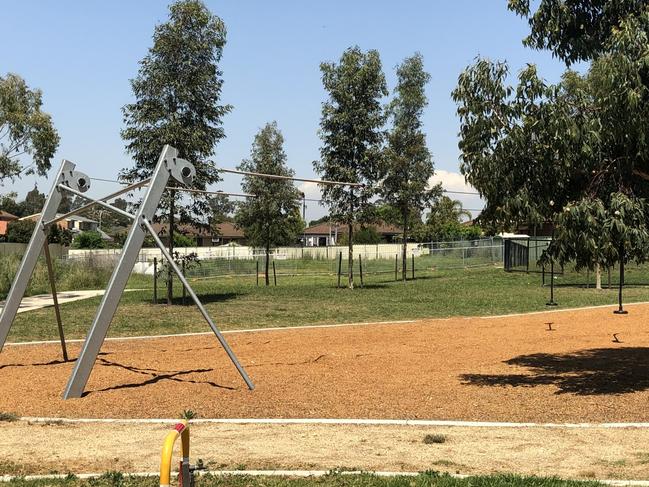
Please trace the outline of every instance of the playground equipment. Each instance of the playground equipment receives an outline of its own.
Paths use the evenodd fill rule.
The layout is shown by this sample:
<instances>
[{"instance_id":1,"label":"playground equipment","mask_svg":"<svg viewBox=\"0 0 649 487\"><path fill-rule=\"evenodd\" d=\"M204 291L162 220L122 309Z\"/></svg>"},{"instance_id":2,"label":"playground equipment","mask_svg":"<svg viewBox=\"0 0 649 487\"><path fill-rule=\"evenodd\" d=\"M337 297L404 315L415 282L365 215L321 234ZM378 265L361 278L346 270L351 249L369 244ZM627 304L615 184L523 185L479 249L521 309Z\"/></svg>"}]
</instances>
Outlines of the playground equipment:
<instances>
[{"instance_id":1,"label":"playground equipment","mask_svg":"<svg viewBox=\"0 0 649 487\"><path fill-rule=\"evenodd\" d=\"M189 464L190 441L190 437L188 420L185 419L175 425L173 429L166 436L164 441L161 455L160 470L160 487L170 487L171 469L173 452L173 448L179 436L181 439L181 446L182 458L179 465L178 487L193 487L194 483L193 481L194 471L202 468L202 461L198 460L197 465L193 466Z\"/></svg>"},{"instance_id":2,"label":"playground equipment","mask_svg":"<svg viewBox=\"0 0 649 487\"><path fill-rule=\"evenodd\" d=\"M193 300L250 390L254 389L254 385L226 341L153 228L151 223L168 181L172 178L181 184L190 185L195 175L195 169L191 163L178 157L177 149L165 144L153 173L152 177L125 187L100 199L94 199L84 195L90 185L90 177L76 170L72 162L64 160L57 174L12 285L0 318L0 352L4 344L42 249L45 249L45 257L48 263L49 278L52 286L57 321L64 357L67 361L67 355L60 316L47 240L47 232L50 226L95 205L99 205L133 220L118 262L113 272L90 330L63 395L64 399L81 397L127 282L145 238L147 231L151 236ZM106 202L128 191L145 186L147 190L135 214L124 211ZM65 214L57 216L57 209L62 199L63 190L90 201L86 205Z\"/></svg>"}]
</instances>

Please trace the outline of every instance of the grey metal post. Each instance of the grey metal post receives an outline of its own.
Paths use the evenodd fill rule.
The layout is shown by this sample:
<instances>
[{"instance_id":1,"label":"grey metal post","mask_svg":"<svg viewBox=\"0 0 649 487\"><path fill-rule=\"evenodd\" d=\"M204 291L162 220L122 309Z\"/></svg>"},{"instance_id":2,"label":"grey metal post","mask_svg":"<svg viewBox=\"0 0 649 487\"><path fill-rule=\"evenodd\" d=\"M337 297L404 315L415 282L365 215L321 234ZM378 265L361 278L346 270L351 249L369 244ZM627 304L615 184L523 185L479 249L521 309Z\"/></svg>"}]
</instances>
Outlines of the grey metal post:
<instances>
[{"instance_id":1,"label":"grey metal post","mask_svg":"<svg viewBox=\"0 0 649 487\"><path fill-rule=\"evenodd\" d=\"M158 303L157 296L157 271L158 273L157 266L157 257L154 257L153 262L153 300L155 305L159 304Z\"/></svg>"},{"instance_id":2,"label":"grey metal post","mask_svg":"<svg viewBox=\"0 0 649 487\"><path fill-rule=\"evenodd\" d=\"M40 254L47 240L47 236L44 223L54 218L62 198L61 190L58 185L62 184L73 186L81 191L86 191L90 185L90 180L85 174L75 171L75 166L71 161L63 160L60 168L54 179L53 184L42 210L40 216L13 282L0 317L0 352L3 347L33 272Z\"/></svg>"},{"instance_id":3,"label":"grey metal post","mask_svg":"<svg viewBox=\"0 0 649 487\"><path fill-rule=\"evenodd\" d=\"M362 289L364 286L363 275L362 258L362 254L359 253L359 267L360 283Z\"/></svg>"},{"instance_id":4,"label":"grey metal post","mask_svg":"<svg viewBox=\"0 0 649 487\"><path fill-rule=\"evenodd\" d=\"M146 217L142 216L139 219L149 232L173 270L186 288L190 296L194 302L226 352L250 390L254 390L254 385L234 354L224 337L214 323L199 299L185 278L165 246L158 236Z\"/></svg>"},{"instance_id":5,"label":"grey metal post","mask_svg":"<svg viewBox=\"0 0 649 487\"><path fill-rule=\"evenodd\" d=\"M194 168L187 162L177 158L177 150L165 144L142 202L139 207L123 248L117 265L113 272L90 330L66 387L63 397L67 399L81 397L83 393L96 359L120 300L133 267L136 262L145 237L145 231L141 224L142 217L152 218L156 211L168 181L171 175L180 181L187 180L191 181L195 172Z\"/></svg>"},{"instance_id":6,"label":"grey metal post","mask_svg":"<svg viewBox=\"0 0 649 487\"><path fill-rule=\"evenodd\" d=\"M56 289L55 278L49 247L47 240L43 247L48 273L49 280L50 282L57 325L62 351L62 355L65 362L68 362L68 357L64 333Z\"/></svg>"}]
</instances>

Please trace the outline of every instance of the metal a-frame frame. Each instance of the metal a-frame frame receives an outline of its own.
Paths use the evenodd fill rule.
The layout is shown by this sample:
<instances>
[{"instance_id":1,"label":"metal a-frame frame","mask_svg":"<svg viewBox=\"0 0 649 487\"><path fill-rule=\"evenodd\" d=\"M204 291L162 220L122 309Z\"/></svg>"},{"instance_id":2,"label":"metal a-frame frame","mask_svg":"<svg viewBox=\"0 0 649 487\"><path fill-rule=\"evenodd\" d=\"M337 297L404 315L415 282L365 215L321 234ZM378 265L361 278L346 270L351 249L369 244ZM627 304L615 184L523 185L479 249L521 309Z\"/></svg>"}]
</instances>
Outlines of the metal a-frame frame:
<instances>
[{"instance_id":1,"label":"metal a-frame frame","mask_svg":"<svg viewBox=\"0 0 649 487\"><path fill-rule=\"evenodd\" d=\"M177 150L167 144L162 151L152 177L98 200L87 197L82 193L88 188L89 178L81 173L75 173L73 164L65 161L50 193L33 236L13 284L0 320L0 351L5 340L40 252L40 247L46 239L45 229L50 225L96 204L134 220L115 268L63 395L64 399L81 397L122 295L145 238L146 232L150 234L166 259L185 287L248 387L254 390L254 385L217 327L196 295L151 225L152 220L170 177L183 184L191 184L195 175L195 169L191 163L178 157ZM111 198L130 190L145 185L149 186L134 216L105 202ZM72 212L56 217L56 209L61 200L60 190L66 190L91 202ZM76 179L62 176L71 173Z\"/></svg>"}]
</instances>

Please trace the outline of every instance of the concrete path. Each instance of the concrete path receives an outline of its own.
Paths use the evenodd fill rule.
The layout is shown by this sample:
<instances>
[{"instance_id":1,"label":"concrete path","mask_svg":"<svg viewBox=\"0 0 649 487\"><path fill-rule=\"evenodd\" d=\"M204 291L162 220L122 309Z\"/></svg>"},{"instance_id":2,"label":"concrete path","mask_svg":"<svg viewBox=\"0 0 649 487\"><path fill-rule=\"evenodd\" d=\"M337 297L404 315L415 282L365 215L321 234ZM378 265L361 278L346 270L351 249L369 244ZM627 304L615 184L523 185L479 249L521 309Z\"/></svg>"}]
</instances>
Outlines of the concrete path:
<instances>
[{"instance_id":1,"label":"concrete path","mask_svg":"<svg viewBox=\"0 0 649 487\"><path fill-rule=\"evenodd\" d=\"M19 308L18 313L21 313L50 306L53 306L52 294L44 294L42 295L36 295L23 298ZM83 290L77 291L61 292L57 293L59 304L100 296L104 294L105 290ZM5 302L0 302L0 312L4 303Z\"/></svg>"}]
</instances>

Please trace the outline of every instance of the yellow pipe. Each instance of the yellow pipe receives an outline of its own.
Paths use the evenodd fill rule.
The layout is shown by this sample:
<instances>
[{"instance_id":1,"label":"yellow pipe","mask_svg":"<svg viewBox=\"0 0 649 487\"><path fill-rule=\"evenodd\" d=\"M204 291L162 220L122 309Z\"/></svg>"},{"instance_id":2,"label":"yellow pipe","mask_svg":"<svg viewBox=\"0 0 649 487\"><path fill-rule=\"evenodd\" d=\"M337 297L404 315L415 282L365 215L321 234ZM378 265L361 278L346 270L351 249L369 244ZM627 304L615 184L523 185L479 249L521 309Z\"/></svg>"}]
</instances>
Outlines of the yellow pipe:
<instances>
[{"instance_id":1,"label":"yellow pipe","mask_svg":"<svg viewBox=\"0 0 649 487\"><path fill-rule=\"evenodd\" d=\"M173 430L168 433L164 441L161 455L160 472L160 487L170 487L171 467L173 448L176 440L180 435L182 448L182 465L183 483L188 485L189 481L189 428L187 419L176 424Z\"/></svg>"}]
</instances>

